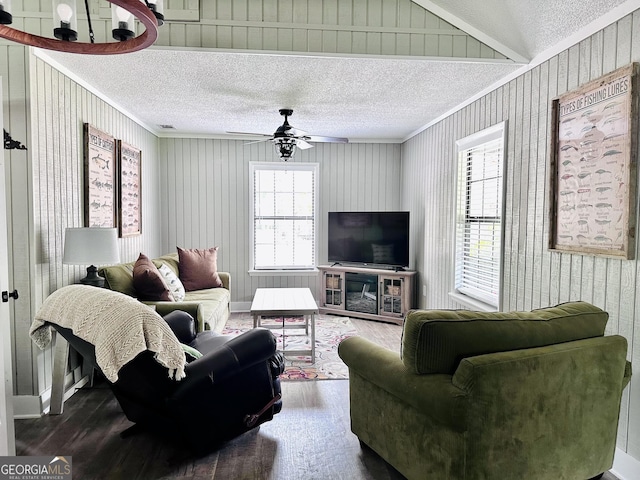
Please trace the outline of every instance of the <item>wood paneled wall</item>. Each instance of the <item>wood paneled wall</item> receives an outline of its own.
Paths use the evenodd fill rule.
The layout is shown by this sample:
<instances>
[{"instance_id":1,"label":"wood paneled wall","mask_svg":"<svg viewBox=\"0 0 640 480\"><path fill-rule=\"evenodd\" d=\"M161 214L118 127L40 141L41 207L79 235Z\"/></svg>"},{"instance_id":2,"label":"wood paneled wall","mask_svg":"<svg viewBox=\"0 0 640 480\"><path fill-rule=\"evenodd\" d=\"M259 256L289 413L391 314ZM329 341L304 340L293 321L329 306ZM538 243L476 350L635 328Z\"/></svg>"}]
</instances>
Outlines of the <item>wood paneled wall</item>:
<instances>
[{"instance_id":1,"label":"wood paneled wall","mask_svg":"<svg viewBox=\"0 0 640 480\"><path fill-rule=\"evenodd\" d=\"M294 0L270 0L258 2L248 2L244 0L201 0L201 17L198 23L185 23L169 22L166 28L160 30L159 45L212 48L352 54L464 57L491 59L506 59L503 55L458 29L409 0Z\"/></svg>"},{"instance_id":2,"label":"wood paneled wall","mask_svg":"<svg viewBox=\"0 0 640 480\"><path fill-rule=\"evenodd\" d=\"M8 258L10 289L18 289L20 297L19 301L11 302L12 316L12 360L15 373L17 361L24 369L24 382L29 390L35 379L32 370L31 346L17 338L23 330L20 325L29 325L32 317L32 301L31 290L33 253L31 247L32 225L30 221L32 202L30 154L28 150L4 150L6 165L7 220L9 232L8 247L11 254ZM0 46L0 73L3 85L3 119L4 127L13 139L28 147L31 130L29 123L28 110L30 102L30 94L27 80L29 73L29 54L26 48L15 45ZM15 374L13 381L15 392L23 381ZM23 349L23 355L17 353L18 349Z\"/></svg>"},{"instance_id":3,"label":"wood paneled wall","mask_svg":"<svg viewBox=\"0 0 640 480\"><path fill-rule=\"evenodd\" d=\"M409 0L270 0L258 1L236 0L174 0L165 3L165 23L159 30L158 46L231 49L309 53L451 57L504 61L505 56ZM14 4L14 26L36 34L51 37L51 2L47 0L25 1L21 10ZM111 14L108 2L89 2L96 42L111 41ZM78 2L79 21L78 28L79 41L88 41L83 4Z\"/></svg>"},{"instance_id":4,"label":"wood paneled wall","mask_svg":"<svg viewBox=\"0 0 640 480\"><path fill-rule=\"evenodd\" d=\"M28 330L34 313L48 295L64 285L75 283L86 274L85 267L62 265L65 228L84 226L83 135L83 124L87 122L119 139L142 149L142 179L143 207L142 235L119 240L122 261L135 260L141 250L155 256L160 253L160 232L157 220L159 199L158 141L156 137L105 102L35 56L31 56L27 75L22 81L30 87L30 117L23 129L33 132L28 142L29 154L25 161L29 175L11 180L11 190L22 197L24 205L13 204L12 228L27 232L24 236L14 241L14 256L23 249L28 262L23 272L15 272L19 280L27 282L20 304L29 308L16 316L14 324L15 351L14 366L16 371L15 390L16 395L39 395L50 386L52 359L52 350L41 352L30 341Z\"/></svg>"},{"instance_id":5,"label":"wood paneled wall","mask_svg":"<svg viewBox=\"0 0 640 480\"><path fill-rule=\"evenodd\" d=\"M640 58L640 11L636 11L460 110L406 142L402 148L403 170L402 192L404 208L411 210L413 221L412 241L417 264L426 293L420 303L423 308L462 308L447 295L453 288L454 211L455 199L455 141L504 120L508 121L504 263L503 288L503 310L532 309L571 300L586 300L606 310L611 314L606 333L624 335L629 341L629 357L636 372L640 371L640 295L635 294L640 284L640 262L560 253L548 251L548 191L551 102L554 97ZM620 418L618 446L636 459L640 458L640 378L636 375L625 391Z\"/></svg>"},{"instance_id":6,"label":"wood paneled wall","mask_svg":"<svg viewBox=\"0 0 640 480\"><path fill-rule=\"evenodd\" d=\"M167 252L174 252L177 246L188 248L220 247L218 262L219 270L231 272L232 302L245 304L250 302L257 287L309 287L316 293L319 287L318 276L249 276L249 213L249 161L277 161L271 142L245 145L245 141L201 139L165 139L160 139L161 201L161 215L162 247ZM314 148L296 152L294 162L319 162L319 197L318 262L327 262L327 212L357 210L396 210L400 208L401 190L400 144L315 144Z\"/></svg>"}]
</instances>

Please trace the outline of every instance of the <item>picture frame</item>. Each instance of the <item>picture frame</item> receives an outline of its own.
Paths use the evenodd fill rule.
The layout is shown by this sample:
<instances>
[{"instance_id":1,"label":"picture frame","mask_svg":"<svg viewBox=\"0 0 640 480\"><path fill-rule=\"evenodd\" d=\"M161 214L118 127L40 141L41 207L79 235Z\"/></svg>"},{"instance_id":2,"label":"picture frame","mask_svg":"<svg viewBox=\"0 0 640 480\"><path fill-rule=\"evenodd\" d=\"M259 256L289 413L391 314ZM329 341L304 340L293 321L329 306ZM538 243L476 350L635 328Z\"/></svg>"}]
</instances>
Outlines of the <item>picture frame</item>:
<instances>
[{"instance_id":1,"label":"picture frame","mask_svg":"<svg viewBox=\"0 0 640 480\"><path fill-rule=\"evenodd\" d=\"M635 257L638 96L638 63L631 63L552 100L552 122L550 180L550 220L549 249L555 251L630 259Z\"/></svg>"},{"instance_id":2,"label":"picture frame","mask_svg":"<svg viewBox=\"0 0 640 480\"><path fill-rule=\"evenodd\" d=\"M84 221L85 227L115 228L117 222L116 213L116 164L115 160L116 146L114 137L96 128L86 122L83 126L84 146L84 200L85 204L84 213Z\"/></svg>"},{"instance_id":3,"label":"picture frame","mask_svg":"<svg viewBox=\"0 0 640 480\"><path fill-rule=\"evenodd\" d=\"M118 144L119 172L118 176L119 196L118 208L119 214L119 231L120 237L130 237L142 234L142 212L141 167L142 153L140 149L120 140L119 139Z\"/></svg>"}]
</instances>

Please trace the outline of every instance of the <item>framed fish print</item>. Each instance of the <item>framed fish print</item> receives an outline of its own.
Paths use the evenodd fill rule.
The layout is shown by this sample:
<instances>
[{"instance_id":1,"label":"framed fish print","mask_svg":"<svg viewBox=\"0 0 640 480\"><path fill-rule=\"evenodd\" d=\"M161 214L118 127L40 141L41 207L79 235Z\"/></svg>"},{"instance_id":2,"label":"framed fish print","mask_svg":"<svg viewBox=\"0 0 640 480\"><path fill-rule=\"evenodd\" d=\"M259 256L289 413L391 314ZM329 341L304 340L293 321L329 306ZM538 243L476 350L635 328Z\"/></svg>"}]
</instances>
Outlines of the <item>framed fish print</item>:
<instances>
[{"instance_id":1,"label":"framed fish print","mask_svg":"<svg viewBox=\"0 0 640 480\"><path fill-rule=\"evenodd\" d=\"M121 237L129 237L141 234L141 223L142 219L141 214L142 203L141 192L141 150L122 141L118 141L119 175L119 232Z\"/></svg>"},{"instance_id":2,"label":"framed fish print","mask_svg":"<svg viewBox=\"0 0 640 480\"><path fill-rule=\"evenodd\" d=\"M549 248L556 251L633 259L635 254L638 99L638 64L633 63L552 100L551 187Z\"/></svg>"},{"instance_id":3,"label":"framed fish print","mask_svg":"<svg viewBox=\"0 0 640 480\"><path fill-rule=\"evenodd\" d=\"M114 228L116 224L116 188L115 139L111 136L86 123L84 123L84 173L85 187L84 191L85 209L84 222L86 227Z\"/></svg>"}]
</instances>

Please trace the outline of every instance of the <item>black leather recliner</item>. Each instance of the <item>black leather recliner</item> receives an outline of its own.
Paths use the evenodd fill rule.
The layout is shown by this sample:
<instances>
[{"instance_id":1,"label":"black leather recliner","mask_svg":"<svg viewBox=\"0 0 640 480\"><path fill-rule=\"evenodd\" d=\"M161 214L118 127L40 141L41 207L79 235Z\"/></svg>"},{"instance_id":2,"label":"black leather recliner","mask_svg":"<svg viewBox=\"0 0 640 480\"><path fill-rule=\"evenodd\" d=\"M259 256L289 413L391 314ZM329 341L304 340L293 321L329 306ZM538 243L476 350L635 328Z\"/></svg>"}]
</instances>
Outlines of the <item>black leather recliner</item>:
<instances>
[{"instance_id":1,"label":"black leather recliner","mask_svg":"<svg viewBox=\"0 0 640 480\"><path fill-rule=\"evenodd\" d=\"M147 350L122 367L115 383L108 382L126 416L136 424L120 434L123 438L141 429L149 430L175 439L197 454L207 453L224 441L239 435L273 418L282 408L280 376L284 369L284 358L276 349L275 338L270 331L260 328L250 330L236 337L217 334L211 331L197 333L194 319L187 312L175 311L164 317L180 342L197 349L203 356L188 363L185 368L186 377L179 381L171 379L166 368L153 359L154 353ZM93 345L78 337L69 329L51 324L88 362L98 369Z\"/></svg>"}]
</instances>

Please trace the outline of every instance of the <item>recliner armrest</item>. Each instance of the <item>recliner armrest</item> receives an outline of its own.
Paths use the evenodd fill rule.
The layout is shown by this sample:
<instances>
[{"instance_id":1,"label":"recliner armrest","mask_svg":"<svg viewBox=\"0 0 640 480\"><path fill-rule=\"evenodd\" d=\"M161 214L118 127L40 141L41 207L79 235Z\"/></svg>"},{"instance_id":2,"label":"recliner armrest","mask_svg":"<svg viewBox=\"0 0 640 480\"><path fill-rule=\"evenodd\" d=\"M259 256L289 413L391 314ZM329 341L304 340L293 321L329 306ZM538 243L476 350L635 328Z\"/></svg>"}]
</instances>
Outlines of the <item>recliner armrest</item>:
<instances>
[{"instance_id":1,"label":"recliner armrest","mask_svg":"<svg viewBox=\"0 0 640 480\"><path fill-rule=\"evenodd\" d=\"M165 320L180 342L184 344L190 344L195 339L197 334L196 329L196 322L193 316L186 312L181 310L175 310L163 316L164 321Z\"/></svg>"},{"instance_id":2,"label":"recliner armrest","mask_svg":"<svg viewBox=\"0 0 640 480\"><path fill-rule=\"evenodd\" d=\"M197 389L203 381L210 383L218 383L236 375L240 372L261 362L265 362L276 354L276 339L269 330L262 328L255 328L239 335L212 351L205 354L200 358L188 364L185 369L186 378L180 381L173 400L178 402L187 399L192 394L192 390Z\"/></svg>"}]
</instances>

